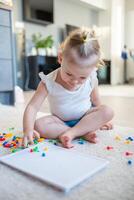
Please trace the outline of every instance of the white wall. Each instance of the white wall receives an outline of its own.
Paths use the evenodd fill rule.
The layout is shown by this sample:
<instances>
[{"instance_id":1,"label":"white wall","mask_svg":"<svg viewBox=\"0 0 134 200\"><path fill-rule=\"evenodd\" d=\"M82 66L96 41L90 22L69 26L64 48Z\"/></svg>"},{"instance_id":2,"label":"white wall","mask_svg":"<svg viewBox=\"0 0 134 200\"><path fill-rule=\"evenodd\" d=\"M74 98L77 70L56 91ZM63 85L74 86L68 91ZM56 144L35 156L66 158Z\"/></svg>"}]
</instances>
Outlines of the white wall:
<instances>
[{"instance_id":1,"label":"white wall","mask_svg":"<svg viewBox=\"0 0 134 200\"><path fill-rule=\"evenodd\" d=\"M83 6L76 2L72 0L54 0L54 24L53 24L46 26L39 25L31 23L24 22L23 21L22 12L22 1L20 0L13 0L14 6L14 21L15 21L23 22L25 27L26 35L28 50L29 52L30 48L30 44L31 36L33 33L37 33L40 32L43 36L47 36L49 34L53 35L56 47L58 46L62 39L62 32L65 26L65 24L67 24L79 26L91 26L98 23L98 12L94 10L91 10L90 8L83 5Z\"/></svg>"},{"instance_id":2,"label":"white wall","mask_svg":"<svg viewBox=\"0 0 134 200\"><path fill-rule=\"evenodd\" d=\"M101 46L104 53L104 58L112 60L111 61L111 84L122 84L124 81L123 61L121 57L121 52L124 45L124 34L125 11L125 0L111 0L113 1L108 0L108 7L106 11L100 11L99 14L99 25L102 35L100 39Z\"/></svg>"},{"instance_id":3,"label":"white wall","mask_svg":"<svg viewBox=\"0 0 134 200\"><path fill-rule=\"evenodd\" d=\"M114 84L120 84L124 82L123 77L124 79L123 62L123 61L121 57L121 52L124 45L124 32L125 8L125 0L112 0L111 11L111 67L111 79L112 77L111 83Z\"/></svg>"},{"instance_id":4,"label":"white wall","mask_svg":"<svg viewBox=\"0 0 134 200\"><path fill-rule=\"evenodd\" d=\"M99 22L98 22L100 30L100 44L102 52L102 56L105 60L106 59L110 60L111 58L111 31L110 33L111 29L111 11L108 7L108 10L104 11L100 11L99 14Z\"/></svg>"},{"instance_id":5,"label":"white wall","mask_svg":"<svg viewBox=\"0 0 134 200\"><path fill-rule=\"evenodd\" d=\"M134 49L134 1L132 0L127 0L126 3L126 12L125 27L125 42L129 50L130 49ZM127 76L128 80L130 78L134 78L134 62L130 56L127 62Z\"/></svg>"},{"instance_id":6,"label":"white wall","mask_svg":"<svg viewBox=\"0 0 134 200\"><path fill-rule=\"evenodd\" d=\"M55 0L55 4L54 8L55 12L54 19L55 17L55 24L56 24L61 27L64 27L64 24L70 24L78 26L92 26L94 19L93 17L92 19L92 12L93 12L97 15L98 14L94 11L93 11L87 7L83 5L83 6L73 1L69 0Z\"/></svg>"},{"instance_id":7,"label":"white wall","mask_svg":"<svg viewBox=\"0 0 134 200\"><path fill-rule=\"evenodd\" d=\"M80 1L86 3L86 4L98 9L106 10L108 6L108 0L98 0L100 1L96 0L77 0L75 1Z\"/></svg>"}]
</instances>

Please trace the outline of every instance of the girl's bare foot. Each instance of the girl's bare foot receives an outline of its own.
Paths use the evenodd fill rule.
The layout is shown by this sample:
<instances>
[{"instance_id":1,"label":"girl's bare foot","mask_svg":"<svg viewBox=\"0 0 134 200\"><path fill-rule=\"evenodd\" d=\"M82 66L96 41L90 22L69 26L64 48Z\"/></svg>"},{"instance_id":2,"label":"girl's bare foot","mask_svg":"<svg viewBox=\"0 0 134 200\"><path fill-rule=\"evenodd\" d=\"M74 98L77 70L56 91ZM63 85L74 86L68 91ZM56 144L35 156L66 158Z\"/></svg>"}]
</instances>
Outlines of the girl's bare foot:
<instances>
[{"instance_id":1,"label":"girl's bare foot","mask_svg":"<svg viewBox=\"0 0 134 200\"><path fill-rule=\"evenodd\" d=\"M97 137L95 132L90 132L86 134L83 136L83 138L91 143L97 143Z\"/></svg>"},{"instance_id":2,"label":"girl's bare foot","mask_svg":"<svg viewBox=\"0 0 134 200\"><path fill-rule=\"evenodd\" d=\"M71 148L75 146L71 143L72 141L72 137L66 134L64 134L59 137L59 138L63 146L63 147L67 148Z\"/></svg>"},{"instance_id":3,"label":"girl's bare foot","mask_svg":"<svg viewBox=\"0 0 134 200\"><path fill-rule=\"evenodd\" d=\"M109 122L105 124L99 129L102 130L109 130L113 129L113 125L112 122Z\"/></svg>"}]
</instances>

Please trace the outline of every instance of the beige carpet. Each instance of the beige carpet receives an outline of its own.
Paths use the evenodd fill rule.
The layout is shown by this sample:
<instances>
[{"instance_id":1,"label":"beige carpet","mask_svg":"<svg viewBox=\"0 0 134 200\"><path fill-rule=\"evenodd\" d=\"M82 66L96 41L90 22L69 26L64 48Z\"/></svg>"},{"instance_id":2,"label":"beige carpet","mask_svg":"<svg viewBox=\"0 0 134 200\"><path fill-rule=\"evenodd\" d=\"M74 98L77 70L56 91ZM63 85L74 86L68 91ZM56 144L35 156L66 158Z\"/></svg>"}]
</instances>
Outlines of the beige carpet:
<instances>
[{"instance_id":1,"label":"beige carpet","mask_svg":"<svg viewBox=\"0 0 134 200\"><path fill-rule=\"evenodd\" d=\"M129 144L124 144L125 139L129 136L134 137L134 128L129 128L125 127L115 126L113 131L101 131L97 132L99 140L98 144L93 144L85 143L84 145L76 144L74 149L79 152L88 153L92 155L96 155L109 160L110 162L109 166L103 171L94 176L90 181L88 180L79 186L72 190L69 194L65 194L54 189L46 184L41 182L36 179L12 169L0 163L0 200L4 199L7 200L30 200L28 199L37 200L54 200L60 200L58 199L67 200L116 200L133 200L134 196L134 155L129 158L125 156L125 152L129 151L134 153L134 141ZM11 127L15 127L14 133L22 132L22 113L23 108L19 108L0 106L0 131L6 131ZM115 140L115 135L121 135L121 140L119 141ZM110 151L106 150L106 146L113 146L114 149ZM0 147L0 156L7 152ZM132 165L127 164L128 159L132 160ZM39 117L43 114L39 113Z\"/></svg>"}]
</instances>

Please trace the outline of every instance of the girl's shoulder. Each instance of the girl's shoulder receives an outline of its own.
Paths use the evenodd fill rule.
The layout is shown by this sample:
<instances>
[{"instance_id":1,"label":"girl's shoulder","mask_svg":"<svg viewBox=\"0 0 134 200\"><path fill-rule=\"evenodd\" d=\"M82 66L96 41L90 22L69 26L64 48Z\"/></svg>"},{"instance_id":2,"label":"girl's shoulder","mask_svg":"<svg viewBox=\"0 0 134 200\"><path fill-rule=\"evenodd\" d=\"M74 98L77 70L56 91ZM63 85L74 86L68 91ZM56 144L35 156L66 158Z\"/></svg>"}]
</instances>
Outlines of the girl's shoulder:
<instances>
[{"instance_id":1,"label":"girl's shoulder","mask_svg":"<svg viewBox=\"0 0 134 200\"><path fill-rule=\"evenodd\" d=\"M51 80L55 81L56 75L57 77L58 69L55 70L50 73L46 75L42 72L39 73L39 76L43 82L48 81L46 80Z\"/></svg>"},{"instance_id":2,"label":"girl's shoulder","mask_svg":"<svg viewBox=\"0 0 134 200\"><path fill-rule=\"evenodd\" d=\"M42 82L46 85L48 91L50 92L52 89L55 82L56 77L58 72L58 69L57 69L53 71L47 75L46 75L42 72L39 73L39 77L40 77Z\"/></svg>"},{"instance_id":3,"label":"girl's shoulder","mask_svg":"<svg viewBox=\"0 0 134 200\"><path fill-rule=\"evenodd\" d=\"M91 74L91 78L97 78L97 70L99 69L95 68L92 72Z\"/></svg>"},{"instance_id":4,"label":"girl's shoulder","mask_svg":"<svg viewBox=\"0 0 134 200\"><path fill-rule=\"evenodd\" d=\"M90 75L88 80L89 80L91 88L93 89L96 83L98 83L97 72L98 69L96 68L92 71L91 75Z\"/></svg>"}]
</instances>

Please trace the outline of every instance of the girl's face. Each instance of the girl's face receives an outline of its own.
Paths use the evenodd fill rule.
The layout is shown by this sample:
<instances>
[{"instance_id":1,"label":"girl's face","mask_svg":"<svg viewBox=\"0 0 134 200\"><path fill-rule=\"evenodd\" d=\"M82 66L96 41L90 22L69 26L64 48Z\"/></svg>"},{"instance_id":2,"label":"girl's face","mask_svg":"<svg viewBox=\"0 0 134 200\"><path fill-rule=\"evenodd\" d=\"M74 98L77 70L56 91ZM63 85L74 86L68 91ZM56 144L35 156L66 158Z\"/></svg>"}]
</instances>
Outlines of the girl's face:
<instances>
[{"instance_id":1,"label":"girl's face","mask_svg":"<svg viewBox=\"0 0 134 200\"><path fill-rule=\"evenodd\" d=\"M75 63L68 59L63 57L61 60L61 70L60 72L61 78L70 90L75 90L79 88L87 79L90 75L92 71L96 68L97 60L93 63L91 63L91 59L89 62L89 59L85 59L84 58L83 63L81 59L80 62Z\"/></svg>"}]
</instances>

